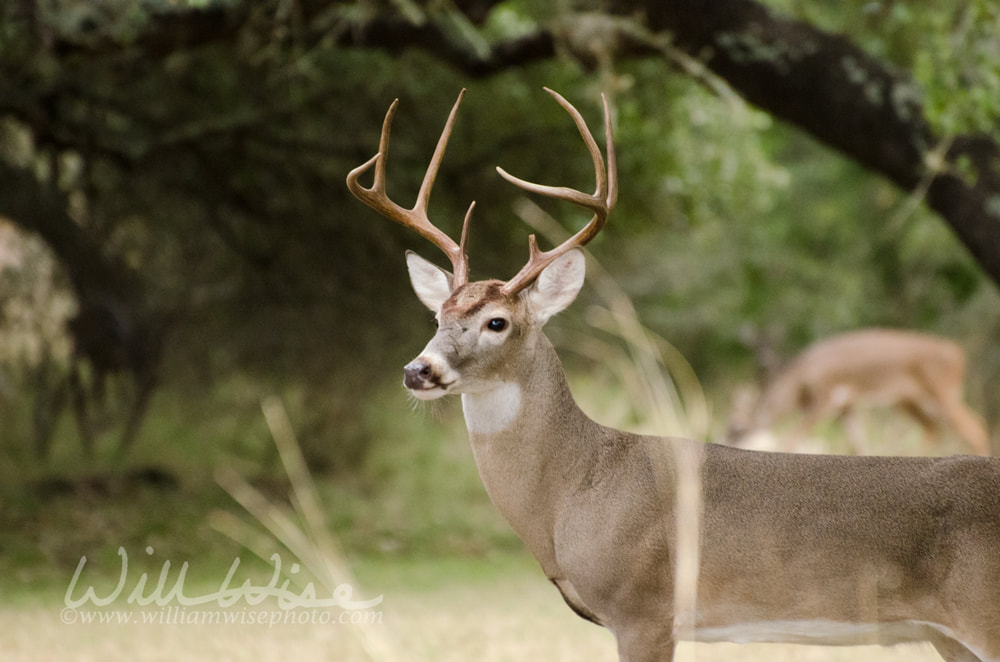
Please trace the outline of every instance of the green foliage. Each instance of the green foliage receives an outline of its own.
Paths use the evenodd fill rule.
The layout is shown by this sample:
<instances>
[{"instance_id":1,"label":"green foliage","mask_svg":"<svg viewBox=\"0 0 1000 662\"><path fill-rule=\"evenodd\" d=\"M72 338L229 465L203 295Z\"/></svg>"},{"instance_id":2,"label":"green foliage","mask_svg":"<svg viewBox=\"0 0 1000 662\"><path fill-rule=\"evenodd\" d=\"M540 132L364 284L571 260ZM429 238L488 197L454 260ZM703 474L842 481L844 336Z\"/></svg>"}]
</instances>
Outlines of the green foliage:
<instances>
[{"instance_id":1,"label":"green foliage","mask_svg":"<svg viewBox=\"0 0 1000 662\"><path fill-rule=\"evenodd\" d=\"M747 357L738 337L748 325L759 330L777 325L791 348L830 331L872 323L935 327L975 292L981 283L973 266L936 220L920 210L885 225L906 203L896 192L729 96L720 96L654 59L621 63L599 80L569 61L556 60L473 82L420 51L394 57L375 51L343 50L323 41L304 51L263 13L237 39L155 58L67 57L21 51L17 57L37 75L10 100L29 110L50 90L66 96L51 121L68 154L88 154L80 167L63 176L68 193L87 198L88 229L97 242L143 275L150 300L185 313L173 339L167 373L174 387L190 392L237 375L298 394L307 450L323 467L344 468L358 461L369 436L360 425L342 423L357 393L391 377L422 341L411 322L426 318L408 291L400 257L404 246L435 256L413 235L380 219L346 195L343 173L375 152L381 116L394 96L401 98L390 151L389 192L406 205L413 198L449 106L460 87L470 88L432 200L431 215L453 235L470 199L478 201L470 242L475 277L510 275L524 258L526 230L509 208L517 193L493 173L497 163L526 178L587 188L592 175L578 136L562 110L540 91L542 84L556 88L577 104L595 129L600 125L597 91L608 88L615 105L622 194L612 223L593 247L635 297L654 329L676 341L704 375L727 369L733 358ZM809 20L843 29L864 18L858 38L875 51L903 63L917 61L917 25L949 15L944 9L896 12L877 31L874 7L858 4L796 4ZM493 12L482 34L486 40L522 34L564 10L511 1ZM350 13L373 5L346 5L326 18L334 34L360 19ZM545 206L572 228L583 224L586 215L560 206ZM340 446L324 452L323 429L341 429Z\"/></svg>"},{"instance_id":2,"label":"green foliage","mask_svg":"<svg viewBox=\"0 0 1000 662\"><path fill-rule=\"evenodd\" d=\"M928 114L945 135L981 132L997 136L997 124L1000 119L1000 14L995 3L984 0L975 0L962 4L954 14L928 12L924 21L929 45L917 52L913 68L914 76L925 85Z\"/></svg>"},{"instance_id":3,"label":"green foliage","mask_svg":"<svg viewBox=\"0 0 1000 662\"><path fill-rule=\"evenodd\" d=\"M12 21L0 20L0 154L6 163L60 176L53 184L73 205L73 220L103 252L140 272L148 304L179 312L163 369L164 381L134 459L168 467L183 478L186 492L173 506L184 524L203 524L186 499L217 504L212 470L235 464L254 480L283 487L258 405L262 396L282 395L311 465L321 473L334 527L353 549L386 553L479 553L518 544L490 506L477 478L456 407L447 405L437 418L410 412L398 386L399 370L433 332L428 315L409 290L401 255L407 247L439 260L427 243L372 213L346 193L344 175L376 153L382 117L394 97L399 99L388 171L388 192L405 207L411 205L449 108L461 88L469 88L431 203L431 217L454 235L470 200L478 201L469 241L474 278L509 277L526 258L528 230L511 209L519 194L495 174L496 164L525 179L586 189L594 184L590 161L570 120L540 87L556 88L580 108L601 142L598 92L607 91L614 103L621 186L619 207L591 250L636 301L641 321L679 347L711 390L751 377L754 339L774 337L783 358L821 335L868 324L915 327L946 333L986 356L972 392L996 377L996 295L940 220L896 189L703 80L679 73L661 58L606 63L596 73L567 56L474 81L423 51L398 54L338 47L336 38L390 7L406 6L419 19L440 19L450 3L339 3L317 21L327 38L303 42L288 3L246 3L250 18L238 34L171 52L51 50ZM909 69L922 86L932 118L945 133L995 130L998 112L996 19L987 0L916 5L854 1L772 2L817 25L848 34L872 53ZM83 466L68 411L57 418L52 464L36 467L30 446L32 410L40 401L12 352L13 306L4 307L0 367L18 392L3 417L2 452L11 484L32 515L48 511L20 487L42 474L116 468L108 457ZM480 30L453 17L452 36L479 43L525 35L567 10L565 5L514 0L500 4ZM46 317L67 293L65 274L55 274L57 290L24 325L53 330ZM93 35L125 40L144 23L123 12ZM557 324L586 331L587 290ZM579 228L589 216L574 208L541 203L567 227ZM52 20L51 29L75 31L76 12L99 10L83 1ZM3 271L0 304L22 296L11 281L31 274ZM132 515L123 516L137 545L149 534ZM192 1L143 4L148 8L219 5ZM49 370L65 369L68 349L61 345ZM63 514L52 525L70 529L74 515Z\"/></svg>"},{"instance_id":4,"label":"green foliage","mask_svg":"<svg viewBox=\"0 0 1000 662\"><path fill-rule=\"evenodd\" d=\"M877 57L886 59L907 71L920 86L927 116L939 132L946 136L980 132L995 136L1000 115L1000 13L992 0L953 0L918 4L878 0L851 0L844 2L825 0L792 1L788 0L768 0L768 4L833 32L842 33Z\"/></svg>"}]
</instances>

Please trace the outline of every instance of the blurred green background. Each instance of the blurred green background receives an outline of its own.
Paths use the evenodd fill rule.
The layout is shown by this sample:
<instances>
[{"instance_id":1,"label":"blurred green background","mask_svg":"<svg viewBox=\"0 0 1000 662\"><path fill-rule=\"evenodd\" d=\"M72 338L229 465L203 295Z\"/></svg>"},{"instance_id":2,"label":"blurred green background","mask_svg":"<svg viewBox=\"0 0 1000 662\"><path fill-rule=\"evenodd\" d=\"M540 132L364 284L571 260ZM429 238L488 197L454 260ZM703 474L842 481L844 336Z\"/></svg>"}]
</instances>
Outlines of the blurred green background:
<instances>
[{"instance_id":1,"label":"blurred green background","mask_svg":"<svg viewBox=\"0 0 1000 662\"><path fill-rule=\"evenodd\" d=\"M496 176L494 165L531 180L589 189L592 167L572 123L540 88L553 87L577 106L599 134L601 91L613 100L621 202L590 251L634 301L642 323L671 343L690 362L712 405L708 440L717 439L726 423L733 393L817 338L863 326L905 326L956 339L971 355L967 399L995 429L999 421L1000 311L996 282L923 198L931 178L943 170L1000 196L996 145L1000 115L1000 25L993 3L983 0L924 3L812 0L721 3L759 11L766 20L789 20L869 58L915 94L921 130L941 141L921 144L928 177L908 188L768 109L788 102L789 90L757 91L753 106L677 34L676 43L642 16L642 2L230 0L11 0L0 10L0 584L13 602L61 594L81 555L105 560L113 576L116 548L157 548L157 559L200 559L205 577L216 577L242 548L212 528L212 512L240 510L214 479L219 468L234 468L263 493L284 501L289 485L259 405L269 395L283 401L323 500L327 519L351 557L381 568L395 560L519 554L520 544L492 508L476 475L456 401L415 408L400 385L402 367L433 334L432 320L410 291L402 255L409 247L437 261L436 250L348 196L344 175L376 152L383 113L398 96L388 177L391 197L409 206L456 93L469 88L431 202L431 219L454 236L470 199L478 201L469 241L473 278L510 277L526 258L528 229L513 208L521 194ZM592 287L550 327L584 408L611 425L627 426L642 420L607 367L573 343L594 332L587 315L598 296ZM827 104L835 91L862 105L873 88L825 89L798 88L801 103ZM940 148L973 136L991 158L941 157ZM544 206L569 228L585 221L576 209ZM1000 224L982 252L997 254ZM752 43L753 24L734 37Z\"/></svg>"}]
</instances>

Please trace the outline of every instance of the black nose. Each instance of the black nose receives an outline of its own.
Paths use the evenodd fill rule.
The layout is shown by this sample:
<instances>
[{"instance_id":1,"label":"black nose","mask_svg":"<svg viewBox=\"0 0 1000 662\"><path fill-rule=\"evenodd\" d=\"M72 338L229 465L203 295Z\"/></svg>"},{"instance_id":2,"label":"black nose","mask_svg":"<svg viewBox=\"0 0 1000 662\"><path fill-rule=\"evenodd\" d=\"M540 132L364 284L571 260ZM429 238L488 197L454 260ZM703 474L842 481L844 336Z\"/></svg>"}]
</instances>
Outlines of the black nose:
<instances>
[{"instance_id":1,"label":"black nose","mask_svg":"<svg viewBox=\"0 0 1000 662\"><path fill-rule=\"evenodd\" d=\"M414 389L424 388L425 383L432 378L432 369L429 362L422 358L418 358L404 366L404 384L407 388Z\"/></svg>"}]
</instances>

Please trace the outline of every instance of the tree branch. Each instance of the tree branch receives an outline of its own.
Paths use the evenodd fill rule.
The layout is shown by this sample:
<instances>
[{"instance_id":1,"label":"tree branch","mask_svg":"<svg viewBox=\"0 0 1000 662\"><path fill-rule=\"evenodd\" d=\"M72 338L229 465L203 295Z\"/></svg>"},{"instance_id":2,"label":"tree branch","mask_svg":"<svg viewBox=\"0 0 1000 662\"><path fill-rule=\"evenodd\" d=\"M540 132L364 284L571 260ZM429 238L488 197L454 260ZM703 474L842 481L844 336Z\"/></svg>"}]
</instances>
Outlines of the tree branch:
<instances>
[{"instance_id":1,"label":"tree branch","mask_svg":"<svg viewBox=\"0 0 1000 662\"><path fill-rule=\"evenodd\" d=\"M554 38L548 30L540 30L528 35L492 44L488 52L481 54L467 44L458 42L435 22L428 21L418 27L400 17L386 16L370 20L353 30L344 31L338 40L339 46L381 49L391 53L399 53L411 49L420 49L430 53L457 69L474 78L486 77L513 68L552 58L556 54Z\"/></svg>"},{"instance_id":2,"label":"tree branch","mask_svg":"<svg viewBox=\"0 0 1000 662\"><path fill-rule=\"evenodd\" d=\"M844 38L777 15L754 0L674 0L665 3L648 0L624 0L623 8L644 11L650 30L670 33L677 48L701 60L745 99L774 116L802 128L812 136L887 178L909 193L918 187L932 168L939 168L927 189L927 204L946 220L983 269L996 283L1000 284L1000 187L997 174L1000 166L1000 148L995 141L982 137L957 136L944 168L927 160L940 139L928 124L914 84ZM970 181L959 175L958 157L975 155L969 161L975 174Z\"/></svg>"},{"instance_id":3,"label":"tree branch","mask_svg":"<svg viewBox=\"0 0 1000 662\"><path fill-rule=\"evenodd\" d=\"M942 216L994 283L1000 283L1000 145L985 137L957 136L943 166L928 161L941 139L928 124L915 83L841 36L826 33L808 24L779 16L755 0L620 0L616 11L646 16L648 31L670 34L675 48L702 63L750 103L795 126L910 192L926 185L926 204ZM528 37L494 44L485 56L455 42L429 22L418 31L396 19L376 19L342 41L342 45L375 47L396 51L417 46L473 77L480 77L554 56L557 44L563 44L584 62L590 62L596 48L611 47L619 57L646 57L656 50L628 25L630 20L605 16L602 22L587 14L570 17L561 24L546 27ZM957 161L967 156L974 176L963 178ZM590 37L601 43L596 47L586 44Z\"/></svg>"},{"instance_id":4,"label":"tree branch","mask_svg":"<svg viewBox=\"0 0 1000 662\"><path fill-rule=\"evenodd\" d=\"M755 0L617 0L610 4L619 15L645 16L647 30L660 35L669 33L676 49L701 62L750 103L802 129L824 143L889 179L907 193L926 185L926 203L947 221L988 275L1000 285L1000 145L986 137L954 136L944 164L929 163L934 147L942 142L928 123L914 83L840 36L826 33L806 23L779 16ZM594 20L595 14L570 16L564 23L542 26L531 34L485 45L469 43L430 11L419 25L393 14L378 14L350 23L351 3L328 0L299 0L297 6L308 46L332 38L341 47L376 48L395 53L412 48L422 49L471 77L482 77L554 57L563 48L588 63L608 46L617 57L646 57L656 50L625 28L632 20L603 15L604 22ZM249 22L253 7L249 2L151 14L145 26L125 44L106 29L71 40L66 32L55 35L56 51L134 49L159 54L232 37ZM480 25L500 0L456 0L453 6L463 12L469 24ZM13 0L6 10L8 17L19 13L33 17L31 0ZM37 31L47 29L34 21Z\"/></svg>"}]
</instances>

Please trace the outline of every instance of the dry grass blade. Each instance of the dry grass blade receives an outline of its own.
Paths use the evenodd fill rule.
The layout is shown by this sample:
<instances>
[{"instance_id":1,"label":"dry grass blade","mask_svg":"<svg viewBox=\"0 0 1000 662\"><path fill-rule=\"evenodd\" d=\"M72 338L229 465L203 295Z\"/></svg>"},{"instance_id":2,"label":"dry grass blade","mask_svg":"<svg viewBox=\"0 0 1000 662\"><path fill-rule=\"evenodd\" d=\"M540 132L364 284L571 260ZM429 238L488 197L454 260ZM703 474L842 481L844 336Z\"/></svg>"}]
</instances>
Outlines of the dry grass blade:
<instances>
[{"instance_id":1,"label":"dry grass blade","mask_svg":"<svg viewBox=\"0 0 1000 662\"><path fill-rule=\"evenodd\" d=\"M219 470L216 481L268 532L264 534L251 524L229 513L216 513L212 520L213 526L266 561L286 549L306 571L288 579L298 583L310 581L333 596L342 585L353 588L359 586L339 543L326 525L321 501L294 434L292 425L280 400L272 397L262 401L262 409L292 489L290 496L292 508L274 504L232 469ZM359 623L351 622L351 630L358 640L369 660L393 662L402 658L383 624ZM359 602L362 598L348 594L348 599Z\"/></svg>"},{"instance_id":2,"label":"dry grass blade","mask_svg":"<svg viewBox=\"0 0 1000 662\"><path fill-rule=\"evenodd\" d=\"M667 341L643 326L629 296L604 267L584 248L588 258L588 282L595 290L604 304L590 308L587 315L587 324L607 335L624 342L629 360L627 367L633 374L622 382L638 387L629 389L630 396L639 398L641 412L651 420L660 434L672 434L697 438L706 438L709 429L710 413L704 393L694 371L680 352ZM514 205L514 211L533 229L554 243L562 240L570 234L555 220L531 200L522 197ZM614 345L595 336L590 336L581 344L570 348L600 358L622 354Z\"/></svg>"},{"instance_id":3,"label":"dry grass blade","mask_svg":"<svg viewBox=\"0 0 1000 662\"><path fill-rule=\"evenodd\" d=\"M708 409L704 393L690 366L676 349L643 326L629 296L593 256L588 253L588 279L605 304L589 311L588 320L591 326L624 342L631 362L618 368L633 373L622 383L638 385L639 397L633 399L633 406L653 422L658 433L702 437L708 432ZM694 623L690 615L696 614L700 555L701 490L698 455L695 451L687 452L688 446L677 446L668 457L666 444L649 450L662 456L653 462L658 484L664 497L675 499L675 523L677 558L674 573L675 633L679 639L693 640ZM515 204L515 211L529 226L555 243L568 234L555 220L530 200L522 199ZM614 351L604 351L601 356L614 356ZM673 377L676 373L683 376L679 384Z\"/></svg>"}]
</instances>

